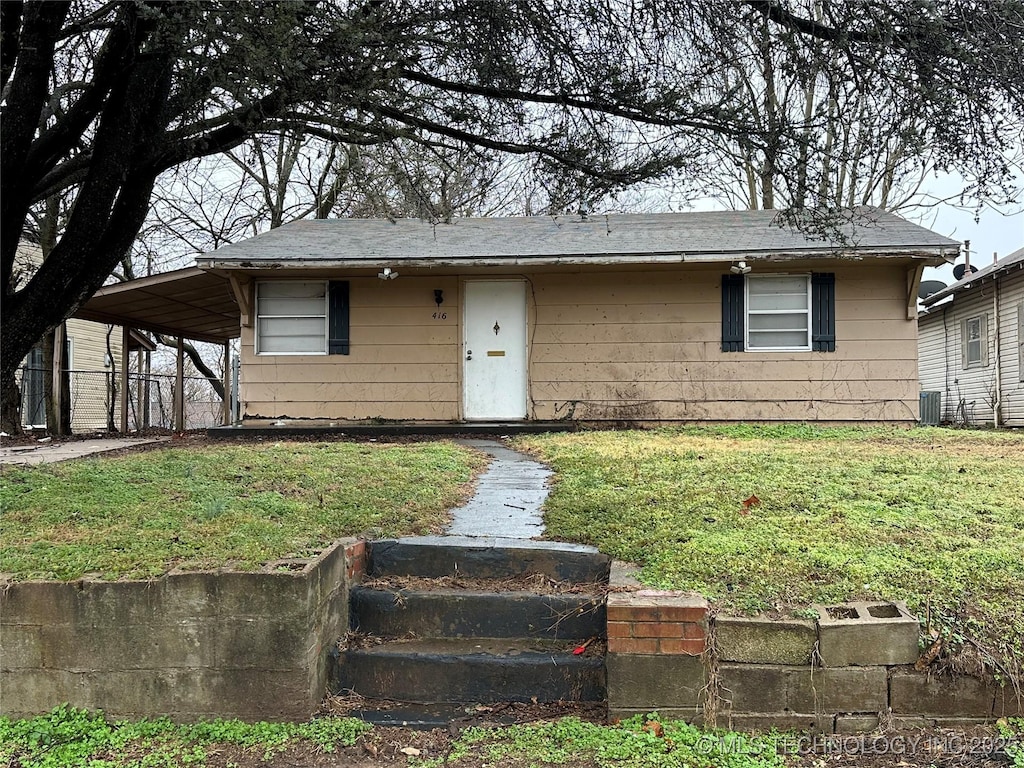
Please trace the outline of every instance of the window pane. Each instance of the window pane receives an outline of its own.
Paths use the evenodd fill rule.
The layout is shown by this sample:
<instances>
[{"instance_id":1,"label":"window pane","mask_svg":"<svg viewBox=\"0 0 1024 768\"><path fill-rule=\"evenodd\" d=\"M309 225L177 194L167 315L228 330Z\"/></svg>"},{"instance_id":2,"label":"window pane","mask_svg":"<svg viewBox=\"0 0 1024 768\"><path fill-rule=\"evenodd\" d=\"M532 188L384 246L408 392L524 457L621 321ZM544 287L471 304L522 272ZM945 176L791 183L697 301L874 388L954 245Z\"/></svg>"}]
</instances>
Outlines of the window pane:
<instances>
[{"instance_id":1,"label":"window pane","mask_svg":"<svg viewBox=\"0 0 1024 768\"><path fill-rule=\"evenodd\" d=\"M326 322L324 318L259 318L259 352L312 353L324 353L326 348Z\"/></svg>"},{"instance_id":2,"label":"window pane","mask_svg":"<svg viewBox=\"0 0 1024 768\"><path fill-rule=\"evenodd\" d=\"M804 309L808 307L807 277L756 277L748 278L749 311L767 310Z\"/></svg>"},{"instance_id":3,"label":"window pane","mask_svg":"<svg viewBox=\"0 0 1024 768\"><path fill-rule=\"evenodd\" d=\"M751 330L749 334L749 345L750 349L763 348L805 348L809 345L806 331L757 331Z\"/></svg>"},{"instance_id":4,"label":"window pane","mask_svg":"<svg viewBox=\"0 0 1024 768\"><path fill-rule=\"evenodd\" d=\"M258 318L258 353L315 353L322 354L326 352L326 332L327 320L326 286L324 282L281 281L258 284L257 314Z\"/></svg>"},{"instance_id":5,"label":"window pane","mask_svg":"<svg viewBox=\"0 0 1024 768\"><path fill-rule=\"evenodd\" d=\"M325 294L325 283L321 281L311 282L284 281L276 282L259 283L259 293L260 299L267 298L323 298Z\"/></svg>"},{"instance_id":6,"label":"window pane","mask_svg":"<svg viewBox=\"0 0 1024 768\"><path fill-rule=\"evenodd\" d=\"M982 362L982 353L980 340L969 340L967 347L967 361L969 364Z\"/></svg>"},{"instance_id":7,"label":"window pane","mask_svg":"<svg viewBox=\"0 0 1024 768\"><path fill-rule=\"evenodd\" d=\"M308 315L323 316L325 305L323 297L314 298L261 298L258 312L260 316L285 316Z\"/></svg>"},{"instance_id":8,"label":"window pane","mask_svg":"<svg viewBox=\"0 0 1024 768\"><path fill-rule=\"evenodd\" d=\"M806 332L807 326L807 313L784 313L782 314L752 314L749 319L749 326L752 331L759 330L798 330Z\"/></svg>"}]
</instances>

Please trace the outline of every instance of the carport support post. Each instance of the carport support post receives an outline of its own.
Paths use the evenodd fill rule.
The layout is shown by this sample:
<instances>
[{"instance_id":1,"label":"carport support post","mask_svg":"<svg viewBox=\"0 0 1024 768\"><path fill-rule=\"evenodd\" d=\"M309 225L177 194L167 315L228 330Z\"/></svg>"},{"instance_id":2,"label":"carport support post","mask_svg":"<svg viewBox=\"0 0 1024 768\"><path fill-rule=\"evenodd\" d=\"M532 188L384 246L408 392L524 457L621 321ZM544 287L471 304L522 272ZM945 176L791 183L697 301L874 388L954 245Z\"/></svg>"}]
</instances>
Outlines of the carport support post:
<instances>
[{"instance_id":1,"label":"carport support post","mask_svg":"<svg viewBox=\"0 0 1024 768\"><path fill-rule=\"evenodd\" d=\"M120 434L128 434L128 407L130 394L129 389L130 341L130 328L126 325L122 325L120 374L121 378L120 423Z\"/></svg>"},{"instance_id":2,"label":"carport support post","mask_svg":"<svg viewBox=\"0 0 1024 768\"><path fill-rule=\"evenodd\" d=\"M231 354L230 341L225 341L223 352L223 374L222 379L223 387L222 420L224 425L230 425L230 405L231 401L230 378L230 360Z\"/></svg>"},{"instance_id":3,"label":"carport support post","mask_svg":"<svg viewBox=\"0 0 1024 768\"><path fill-rule=\"evenodd\" d=\"M176 367L175 386L174 409L174 431L178 433L184 432L185 427L184 422L184 387L183 383L184 373L184 337L179 335L177 339L176 354Z\"/></svg>"}]
</instances>

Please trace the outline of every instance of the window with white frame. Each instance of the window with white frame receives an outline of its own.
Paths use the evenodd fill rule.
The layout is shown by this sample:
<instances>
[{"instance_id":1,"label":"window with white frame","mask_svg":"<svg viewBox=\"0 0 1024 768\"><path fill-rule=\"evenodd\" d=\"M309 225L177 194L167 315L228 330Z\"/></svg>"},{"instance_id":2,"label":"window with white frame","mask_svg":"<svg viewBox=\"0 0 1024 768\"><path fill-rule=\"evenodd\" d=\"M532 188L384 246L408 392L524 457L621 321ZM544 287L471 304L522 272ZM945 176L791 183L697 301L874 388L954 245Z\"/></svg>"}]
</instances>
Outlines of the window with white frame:
<instances>
[{"instance_id":1,"label":"window with white frame","mask_svg":"<svg viewBox=\"0 0 1024 768\"><path fill-rule=\"evenodd\" d=\"M988 363L987 358L987 315L984 314L964 319L961 328L962 346L963 368L985 367Z\"/></svg>"},{"instance_id":2,"label":"window with white frame","mask_svg":"<svg viewBox=\"0 0 1024 768\"><path fill-rule=\"evenodd\" d=\"M756 276L750 275L745 279L746 293L746 350L811 350L811 280L809 275L776 275Z\"/></svg>"},{"instance_id":3,"label":"window with white frame","mask_svg":"<svg viewBox=\"0 0 1024 768\"><path fill-rule=\"evenodd\" d=\"M327 354L327 283L323 281L308 282L292 281L262 282L257 285L257 311L256 348L257 354Z\"/></svg>"}]
</instances>

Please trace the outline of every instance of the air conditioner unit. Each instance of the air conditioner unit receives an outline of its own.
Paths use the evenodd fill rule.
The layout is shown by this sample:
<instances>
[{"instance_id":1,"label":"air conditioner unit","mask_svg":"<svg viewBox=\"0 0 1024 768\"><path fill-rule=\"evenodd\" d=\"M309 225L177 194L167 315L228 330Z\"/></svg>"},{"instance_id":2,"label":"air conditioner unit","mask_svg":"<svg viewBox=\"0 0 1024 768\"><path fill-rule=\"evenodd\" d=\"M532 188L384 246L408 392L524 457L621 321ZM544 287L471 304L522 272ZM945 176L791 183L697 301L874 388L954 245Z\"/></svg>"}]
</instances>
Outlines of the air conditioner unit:
<instances>
[{"instance_id":1,"label":"air conditioner unit","mask_svg":"<svg viewBox=\"0 0 1024 768\"><path fill-rule=\"evenodd\" d=\"M941 408L941 392L920 392L919 423L926 426L938 426L941 422L942 411Z\"/></svg>"}]
</instances>

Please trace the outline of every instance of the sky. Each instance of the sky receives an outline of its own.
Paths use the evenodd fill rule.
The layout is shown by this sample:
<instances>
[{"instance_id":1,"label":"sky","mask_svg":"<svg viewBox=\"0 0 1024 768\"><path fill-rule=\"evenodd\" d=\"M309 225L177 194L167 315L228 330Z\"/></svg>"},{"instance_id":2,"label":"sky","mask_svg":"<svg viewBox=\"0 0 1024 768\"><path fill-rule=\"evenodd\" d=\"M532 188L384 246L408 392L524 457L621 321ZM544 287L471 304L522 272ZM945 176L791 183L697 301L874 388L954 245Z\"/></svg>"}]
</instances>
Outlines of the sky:
<instances>
[{"instance_id":1,"label":"sky","mask_svg":"<svg viewBox=\"0 0 1024 768\"><path fill-rule=\"evenodd\" d=\"M1000 259L1024 247L1024 193L1016 205L986 206L977 211L965 209L951 203L939 203L932 208L902 214L907 218L949 238L960 241L970 240L971 264L979 269L992 263L995 252ZM923 191L930 197L941 200L957 195L963 182L955 175L944 175L928 180ZM951 265L927 270L924 275L925 280L940 280L948 284L954 281ZM1018 190L1024 190L1024 177L1018 177Z\"/></svg>"}]
</instances>

